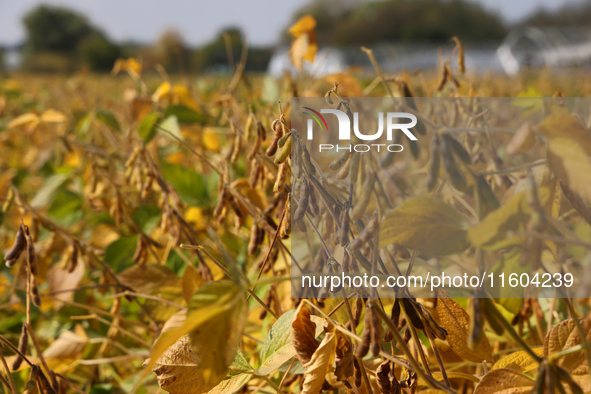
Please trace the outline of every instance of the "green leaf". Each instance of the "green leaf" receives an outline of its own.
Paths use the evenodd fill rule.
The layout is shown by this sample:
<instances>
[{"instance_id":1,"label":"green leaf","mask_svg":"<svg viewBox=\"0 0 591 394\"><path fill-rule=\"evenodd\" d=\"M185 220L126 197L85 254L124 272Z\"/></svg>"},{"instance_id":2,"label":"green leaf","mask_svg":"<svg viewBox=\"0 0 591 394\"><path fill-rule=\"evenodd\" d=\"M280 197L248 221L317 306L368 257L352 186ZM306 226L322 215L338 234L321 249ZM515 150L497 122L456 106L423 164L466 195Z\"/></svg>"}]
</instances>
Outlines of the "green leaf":
<instances>
[{"instance_id":1,"label":"green leaf","mask_svg":"<svg viewBox=\"0 0 591 394\"><path fill-rule=\"evenodd\" d=\"M273 325L266 336L260 355L261 364L257 370L257 374L262 375L268 375L280 368L286 362L297 354L292 344L291 335L291 325L296 309L285 311ZM323 330L324 320L316 316L311 316L311 320L316 323L316 329L315 336L317 337Z\"/></svg>"},{"instance_id":2,"label":"green leaf","mask_svg":"<svg viewBox=\"0 0 591 394\"><path fill-rule=\"evenodd\" d=\"M69 226L81 219L83 215L83 211L82 209L84 202L83 198L79 196L79 195L64 188L58 189L58 191L50 207L47 212L48 216L60 224L65 226Z\"/></svg>"},{"instance_id":3,"label":"green leaf","mask_svg":"<svg viewBox=\"0 0 591 394\"><path fill-rule=\"evenodd\" d=\"M96 119L114 131L121 132L121 129L119 123L114 115L111 111L104 109L98 109L96 112Z\"/></svg>"},{"instance_id":4,"label":"green leaf","mask_svg":"<svg viewBox=\"0 0 591 394\"><path fill-rule=\"evenodd\" d=\"M180 139L184 139L182 137L178 119L175 115L172 115L167 117L161 122L159 126L163 129L170 132L170 133L174 135Z\"/></svg>"},{"instance_id":5,"label":"green leaf","mask_svg":"<svg viewBox=\"0 0 591 394\"><path fill-rule=\"evenodd\" d=\"M195 110L190 108L183 105L172 105L167 107L164 113L164 117L168 117L173 115L177 117L179 124L191 124L196 123L203 124L205 123L206 117L200 114Z\"/></svg>"},{"instance_id":6,"label":"green leaf","mask_svg":"<svg viewBox=\"0 0 591 394\"><path fill-rule=\"evenodd\" d=\"M390 244L398 244L431 255L445 255L463 251L468 248L469 244L467 236L467 222L463 215L450 205L438 199L426 197L421 197L408 200L393 210L388 212L382 224L379 237L380 247L384 247Z\"/></svg>"},{"instance_id":7,"label":"green leaf","mask_svg":"<svg viewBox=\"0 0 591 394\"><path fill-rule=\"evenodd\" d=\"M132 260L137 246L137 236L130 236L128 237L122 237L108 245L105 250L105 253L103 257L103 261L110 265L117 274L134 264Z\"/></svg>"},{"instance_id":8,"label":"green leaf","mask_svg":"<svg viewBox=\"0 0 591 394\"><path fill-rule=\"evenodd\" d=\"M144 233L149 234L151 233L158 223L160 219L160 209L156 206L142 205L133 211L132 216L134 220Z\"/></svg>"},{"instance_id":9,"label":"green leaf","mask_svg":"<svg viewBox=\"0 0 591 394\"><path fill-rule=\"evenodd\" d=\"M47 178L30 203L34 208L44 207L50 204L55 196L58 190L66 181L70 176L70 174L56 174Z\"/></svg>"},{"instance_id":10,"label":"green leaf","mask_svg":"<svg viewBox=\"0 0 591 394\"><path fill-rule=\"evenodd\" d=\"M92 123L93 117L92 113L85 113L78 121L74 129L75 133L83 135L86 134L89 128L91 123Z\"/></svg>"},{"instance_id":11,"label":"green leaf","mask_svg":"<svg viewBox=\"0 0 591 394\"><path fill-rule=\"evenodd\" d=\"M229 281L221 281L207 284L198 289L190 300L187 318L180 327L166 331L158 338L151 352L151 357L145 364L156 372L161 389L171 392L185 392L190 388L192 393L204 393L218 385L227 375L229 366L235 358L239 341L245 324L248 310L244 287Z\"/></svg>"},{"instance_id":12,"label":"green leaf","mask_svg":"<svg viewBox=\"0 0 591 394\"><path fill-rule=\"evenodd\" d=\"M203 176L183 166L176 164L171 164L163 162L161 165L161 172L164 179L172 184L183 201L190 205L199 207L204 205L204 201L207 197L205 186L205 180Z\"/></svg>"},{"instance_id":13,"label":"green leaf","mask_svg":"<svg viewBox=\"0 0 591 394\"><path fill-rule=\"evenodd\" d=\"M232 370L231 369L226 378L211 390L207 394L215 394L234 393L241 389L252 377L253 373L240 373ZM239 349L231 366L242 371L253 371L254 369L250 365L240 350Z\"/></svg>"},{"instance_id":14,"label":"green leaf","mask_svg":"<svg viewBox=\"0 0 591 394\"><path fill-rule=\"evenodd\" d=\"M152 113L145 116L141 121L138 128L138 133L146 145L156 134L156 128L155 124L159 121L159 115L155 113Z\"/></svg>"}]
</instances>

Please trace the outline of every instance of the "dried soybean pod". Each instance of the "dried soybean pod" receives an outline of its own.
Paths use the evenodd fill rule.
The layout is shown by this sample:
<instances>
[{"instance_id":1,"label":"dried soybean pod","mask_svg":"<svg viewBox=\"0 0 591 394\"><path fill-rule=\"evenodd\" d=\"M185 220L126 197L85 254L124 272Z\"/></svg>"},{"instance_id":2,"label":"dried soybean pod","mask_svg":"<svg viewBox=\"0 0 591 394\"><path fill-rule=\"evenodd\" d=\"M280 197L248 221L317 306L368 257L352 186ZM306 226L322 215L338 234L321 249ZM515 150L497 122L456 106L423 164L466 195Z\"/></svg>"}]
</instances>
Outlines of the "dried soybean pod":
<instances>
[{"instance_id":1,"label":"dried soybean pod","mask_svg":"<svg viewBox=\"0 0 591 394\"><path fill-rule=\"evenodd\" d=\"M357 388L360 388L362 384L362 373L360 367L356 358L353 359L354 367L354 383Z\"/></svg>"},{"instance_id":2,"label":"dried soybean pod","mask_svg":"<svg viewBox=\"0 0 591 394\"><path fill-rule=\"evenodd\" d=\"M447 70L447 76L448 80L450 80L455 87L456 89L460 87L460 85L459 83L451 71L451 69L448 63L447 64L446 62L445 67Z\"/></svg>"},{"instance_id":3,"label":"dried soybean pod","mask_svg":"<svg viewBox=\"0 0 591 394\"><path fill-rule=\"evenodd\" d=\"M286 178L287 174L287 164L286 162L279 164L278 170L276 182L275 182L273 190L276 193L282 192L284 188Z\"/></svg>"},{"instance_id":4,"label":"dried soybean pod","mask_svg":"<svg viewBox=\"0 0 591 394\"><path fill-rule=\"evenodd\" d=\"M334 171L341 169L343 166L347 161L351 155L351 150L349 150L345 149L338 157L329 164L329 168ZM351 148L351 145L349 145L349 148Z\"/></svg>"},{"instance_id":5,"label":"dried soybean pod","mask_svg":"<svg viewBox=\"0 0 591 394\"><path fill-rule=\"evenodd\" d=\"M257 126L257 134L253 145L247 157L249 161L254 159L254 158L258 153L265 138L264 137L261 133L261 129ZM260 124L260 122L257 123Z\"/></svg>"},{"instance_id":6,"label":"dried soybean pod","mask_svg":"<svg viewBox=\"0 0 591 394\"><path fill-rule=\"evenodd\" d=\"M452 148L457 157L465 163L471 165L472 163L472 159L470 155L466 150L463 145L449 134L442 134L442 138L446 140Z\"/></svg>"},{"instance_id":7,"label":"dried soybean pod","mask_svg":"<svg viewBox=\"0 0 591 394\"><path fill-rule=\"evenodd\" d=\"M299 221L304 217L309 205L310 186L304 178L300 191L298 207L295 212L294 217L294 221Z\"/></svg>"},{"instance_id":8,"label":"dried soybean pod","mask_svg":"<svg viewBox=\"0 0 591 394\"><path fill-rule=\"evenodd\" d=\"M382 343L383 329L379 315L373 310L373 306L370 303L365 313L369 312L372 320L372 329L371 350L374 357L379 357L379 354L382 349Z\"/></svg>"},{"instance_id":9,"label":"dried soybean pod","mask_svg":"<svg viewBox=\"0 0 591 394\"><path fill-rule=\"evenodd\" d=\"M395 299L392 309L390 319L393 324L394 327L398 327L400 320L400 315L401 311L400 307L400 303L398 299ZM393 339L393 334L388 328L388 330L384 339L385 342L391 342Z\"/></svg>"},{"instance_id":10,"label":"dried soybean pod","mask_svg":"<svg viewBox=\"0 0 591 394\"><path fill-rule=\"evenodd\" d=\"M356 328L359 324L359 321L362 313L363 307L363 299L361 298L356 298L353 310L353 323Z\"/></svg>"},{"instance_id":11,"label":"dried soybean pod","mask_svg":"<svg viewBox=\"0 0 591 394\"><path fill-rule=\"evenodd\" d=\"M351 219L355 221L362 218L365 211L370 201L371 195L373 191L373 185L375 181L375 172L370 172L365 181L363 187L362 193L360 198L357 202L352 210L351 215Z\"/></svg>"},{"instance_id":12,"label":"dried soybean pod","mask_svg":"<svg viewBox=\"0 0 591 394\"><path fill-rule=\"evenodd\" d=\"M30 281L31 297L33 302L37 307L41 307L41 299L40 294L38 288L36 279L34 275L30 275Z\"/></svg>"},{"instance_id":13,"label":"dried soybean pod","mask_svg":"<svg viewBox=\"0 0 591 394\"><path fill-rule=\"evenodd\" d=\"M224 186L223 185L220 197L216 206L213 212L213 216L217 218L221 215L223 209L227 203L229 197L229 193L226 187Z\"/></svg>"},{"instance_id":14,"label":"dried soybean pod","mask_svg":"<svg viewBox=\"0 0 591 394\"><path fill-rule=\"evenodd\" d=\"M37 263L36 258L35 249L32 237L27 226L24 226L25 234L27 242L27 260L28 266L32 275L35 276L38 274L37 267Z\"/></svg>"},{"instance_id":15,"label":"dried soybean pod","mask_svg":"<svg viewBox=\"0 0 591 394\"><path fill-rule=\"evenodd\" d=\"M69 260L68 259L67 271L68 273L72 273L76 268L78 263L78 248L76 243L74 242L71 249L72 249Z\"/></svg>"},{"instance_id":16,"label":"dried soybean pod","mask_svg":"<svg viewBox=\"0 0 591 394\"><path fill-rule=\"evenodd\" d=\"M357 183L358 173L359 175L360 159L360 154L356 154L354 152L351 156L351 162L349 172L349 177L350 181L354 184Z\"/></svg>"},{"instance_id":17,"label":"dried soybean pod","mask_svg":"<svg viewBox=\"0 0 591 394\"><path fill-rule=\"evenodd\" d=\"M305 223L304 220L299 220L295 222L297 223L298 228L302 233L306 233L307 232L307 228Z\"/></svg>"},{"instance_id":18,"label":"dried soybean pod","mask_svg":"<svg viewBox=\"0 0 591 394\"><path fill-rule=\"evenodd\" d=\"M345 246L348 242L348 237L350 229L350 225L349 210L347 205L347 203L342 211L340 219L340 225L341 231L339 235L340 235L340 244L341 246Z\"/></svg>"},{"instance_id":19,"label":"dried soybean pod","mask_svg":"<svg viewBox=\"0 0 591 394\"><path fill-rule=\"evenodd\" d=\"M290 138L291 134L291 131L289 131L282 137L278 140L278 144L277 144L279 148L283 147L288 138Z\"/></svg>"},{"instance_id":20,"label":"dried soybean pod","mask_svg":"<svg viewBox=\"0 0 591 394\"><path fill-rule=\"evenodd\" d=\"M424 330L425 328L423 323L421 319L418 315L416 310L413 304L414 302L407 298L402 298L402 301L404 309L413 326L419 330Z\"/></svg>"},{"instance_id":21,"label":"dried soybean pod","mask_svg":"<svg viewBox=\"0 0 591 394\"><path fill-rule=\"evenodd\" d=\"M49 382L49 381L42 371L40 369L39 373L39 377L38 380L40 391L44 394L57 394Z\"/></svg>"},{"instance_id":22,"label":"dried soybean pod","mask_svg":"<svg viewBox=\"0 0 591 394\"><path fill-rule=\"evenodd\" d=\"M464 48L462 43L457 36L455 36L450 39L455 42L458 47L458 55L457 60L458 64L458 68L461 74L465 74L465 65L464 52Z\"/></svg>"},{"instance_id":23,"label":"dried soybean pod","mask_svg":"<svg viewBox=\"0 0 591 394\"><path fill-rule=\"evenodd\" d=\"M271 144L268 148L266 152L266 155L270 157L274 155L277 151L278 145L279 140L282 138L283 134L283 127L280 120L275 120L273 123L272 127L274 131L274 135Z\"/></svg>"},{"instance_id":24,"label":"dried soybean pod","mask_svg":"<svg viewBox=\"0 0 591 394\"><path fill-rule=\"evenodd\" d=\"M427 187L428 191L433 191L436 186L440 171L440 153L439 148L440 144L439 137L435 132L431 144L431 160L429 164L428 176Z\"/></svg>"},{"instance_id":25,"label":"dried soybean pod","mask_svg":"<svg viewBox=\"0 0 591 394\"><path fill-rule=\"evenodd\" d=\"M467 187L467 183L465 177L460 171L457 163L454 156L453 149L445 138L442 138L440 142L441 153L443 160L444 167L449 177L450 182L454 188L461 192L466 191Z\"/></svg>"},{"instance_id":26,"label":"dried soybean pod","mask_svg":"<svg viewBox=\"0 0 591 394\"><path fill-rule=\"evenodd\" d=\"M248 245L248 254L253 256L256 252L258 248L259 242L259 228L255 221L252 225L251 228L250 237Z\"/></svg>"},{"instance_id":27,"label":"dried soybean pod","mask_svg":"<svg viewBox=\"0 0 591 394\"><path fill-rule=\"evenodd\" d=\"M274 160L275 165L276 164L280 164L286 161L286 160L289 156L291 153L292 140L291 135L286 141L284 145L276 156Z\"/></svg>"},{"instance_id":28,"label":"dried soybean pod","mask_svg":"<svg viewBox=\"0 0 591 394\"><path fill-rule=\"evenodd\" d=\"M336 176L337 180L342 180L346 178L349 175L351 167L352 162L355 156L357 156L358 155L351 154L345 162L341 167Z\"/></svg>"},{"instance_id":29,"label":"dried soybean pod","mask_svg":"<svg viewBox=\"0 0 591 394\"><path fill-rule=\"evenodd\" d=\"M319 215L320 214L320 210L316 196L316 194L314 188L310 187L310 196L309 200L310 200L309 206L309 210L312 216L315 217Z\"/></svg>"},{"instance_id":30,"label":"dried soybean pod","mask_svg":"<svg viewBox=\"0 0 591 394\"><path fill-rule=\"evenodd\" d=\"M374 191L378 200L378 204L379 204L382 211L386 211L392 208L392 206L390 200L389 200L381 182L377 176L375 178L374 187Z\"/></svg>"},{"instance_id":31,"label":"dried soybean pod","mask_svg":"<svg viewBox=\"0 0 591 394\"><path fill-rule=\"evenodd\" d=\"M291 211L291 192L288 196L286 201L285 214L283 221L282 228L284 231L286 235L292 234L291 233L291 224L292 220Z\"/></svg>"},{"instance_id":32,"label":"dried soybean pod","mask_svg":"<svg viewBox=\"0 0 591 394\"><path fill-rule=\"evenodd\" d=\"M266 131L261 121L257 122L257 134L261 136L261 141L262 143L265 139L266 141Z\"/></svg>"},{"instance_id":33,"label":"dried soybean pod","mask_svg":"<svg viewBox=\"0 0 591 394\"><path fill-rule=\"evenodd\" d=\"M240 134L235 130L235 134L232 152L230 159L230 163L235 163L238 159L240 154L241 142Z\"/></svg>"},{"instance_id":34,"label":"dried soybean pod","mask_svg":"<svg viewBox=\"0 0 591 394\"><path fill-rule=\"evenodd\" d=\"M22 221L16 234L15 241L11 249L7 252L5 256L5 260L14 260L16 261L21 254L27 244L25 234L25 233Z\"/></svg>"},{"instance_id":35,"label":"dried soybean pod","mask_svg":"<svg viewBox=\"0 0 591 394\"><path fill-rule=\"evenodd\" d=\"M311 175L315 175L316 174L316 170L314 166L311 161L310 155L306 147L307 146L300 145L300 147L302 151L302 158L303 164L306 169Z\"/></svg>"},{"instance_id":36,"label":"dried soybean pod","mask_svg":"<svg viewBox=\"0 0 591 394\"><path fill-rule=\"evenodd\" d=\"M439 83L436 89L439 92L443 90L443 88L449 77L449 71L448 67L443 66L442 73Z\"/></svg>"},{"instance_id":37,"label":"dried soybean pod","mask_svg":"<svg viewBox=\"0 0 591 394\"><path fill-rule=\"evenodd\" d=\"M348 249L352 251L357 251L361 249L365 245L366 245L373 236L378 230L378 216L374 215L363 229L355 239L348 243Z\"/></svg>"},{"instance_id":38,"label":"dried soybean pod","mask_svg":"<svg viewBox=\"0 0 591 394\"><path fill-rule=\"evenodd\" d=\"M362 339L361 343L357 346L356 356L361 359L366 356L369 351L371 343L372 337L372 328L373 320L371 316L370 308L366 304L366 312L363 332L362 335Z\"/></svg>"},{"instance_id":39,"label":"dried soybean pod","mask_svg":"<svg viewBox=\"0 0 591 394\"><path fill-rule=\"evenodd\" d=\"M251 110L249 110L249 114L246 121L245 128L245 139L248 141L250 139L252 132L252 127L254 119L254 116Z\"/></svg>"},{"instance_id":40,"label":"dried soybean pod","mask_svg":"<svg viewBox=\"0 0 591 394\"><path fill-rule=\"evenodd\" d=\"M28 348L28 333L24 324L23 324L18 344L18 349L21 354L17 353L16 357L13 362L11 367L12 371L18 370L22 363L24 359L20 354L26 355Z\"/></svg>"},{"instance_id":41,"label":"dried soybean pod","mask_svg":"<svg viewBox=\"0 0 591 394\"><path fill-rule=\"evenodd\" d=\"M332 215L328 212L325 212L323 216L323 227L321 235L322 239L326 241L330 238L331 232L333 229L334 224Z\"/></svg>"}]
</instances>

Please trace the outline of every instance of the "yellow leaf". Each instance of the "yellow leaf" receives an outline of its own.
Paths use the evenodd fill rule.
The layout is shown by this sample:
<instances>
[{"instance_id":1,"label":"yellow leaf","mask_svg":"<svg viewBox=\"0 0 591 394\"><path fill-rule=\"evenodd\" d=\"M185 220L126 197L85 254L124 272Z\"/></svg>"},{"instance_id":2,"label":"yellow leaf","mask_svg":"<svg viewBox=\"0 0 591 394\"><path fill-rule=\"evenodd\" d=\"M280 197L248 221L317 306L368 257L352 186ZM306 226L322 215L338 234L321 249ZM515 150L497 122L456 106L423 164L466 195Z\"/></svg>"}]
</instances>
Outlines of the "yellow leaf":
<instances>
[{"instance_id":1,"label":"yellow leaf","mask_svg":"<svg viewBox=\"0 0 591 394\"><path fill-rule=\"evenodd\" d=\"M189 207L185 213L185 220L190 223L194 225L197 230L202 230L207 227L207 223L204 217L202 209L198 207Z\"/></svg>"},{"instance_id":2,"label":"yellow leaf","mask_svg":"<svg viewBox=\"0 0 591 394\"><path fill-rule=\"evenodd\" d=\"M468 229L468 236L473 245L486 250L495 250L521 244L523 243L523 237L519 236L509 236L510 232L523 232L529 220L531 210L528 205L525 196L525 192L520 192L512 197L497 209L491 212L477 225ZM539 189L539 197L541 205L545 206L550 198L551 192L546 186Z\"/></svg>"},{"instance_id":3,"label":"yellow leaf","mask_svg":"<svg viewBox=\"0 0 591 394\"><path fill-rule=\"evenodd\" d=\"M513 369L523 373L526 373L537 369L539 364L529 355L530 354L523 350L508 355L499 360L492 366L491 370L506 368ZM542 356L544 350L542 346L537 348L532 348L532 350L537 356Z\"/></svg>"},{"instance_id":4,"label":"yellow leaf","mask_svg":"<svg viewBox=\"0 0 591 394\"><path fill-rule=\"evenodd\" d=\"M302 17L295 23L290 27L289 32L295 38L299 37L303 34L313 30L317 23L313 16L308 14Z\"/></svg>"},{"instance_id":5,"label":"yellow leaf","mask_svg":"<svg viewBox=\"0 0 591 394\"><path fill-rule=\"evenodd\" d=\"M504 368L494 370L485 375L475 389L474 394L493 394L507 390L511 390L511 393L528 392L530 391L534 384L534 380L521 372L511 369Z\"/></svg>"},{"instance_id":6,"label":"yellow leaf","mask_svg":"<svg viewBox=\"0 0 591 394\"><path fill-rule=\"evenodd\" d=\"M17 117L8 123L6 129L8 130L23 126L29 126L28 129L31 130L35 128L39 124L40 120L39 116L33 113L26 113Z\"/></svg>"},{"instance_id":7,"label":"yellow leaf","mask_svg":"<svg viewBox=\"0 0 591 394\"><path fill-rule=\"evenodd\" d=\"M486 335L482 335L480 342L475 344L474 349L468 347L469 319L469 315L459 304L443 292L438 292L438 296L436 309L439 316L440 324L447 332L447 341L452 350L459 356L474 362L482 362L483 360L492 361L492 350Z\"/></svg>"},{"instance_id":8,"label":"yellow leaf","mask_svg":"<svg viewBox=\"0 0 591 394\"><path fill-rule=\"evenodd\" d=\"M508 154L513 155L513 154L525 152L533 148L536 142L535 134L533 133L531 124L527 122L522 125L514 135L508 144L506 150Z\"/></svg>"},{"instance_id":9,"label":"yellow leaf","mask_svg":"<svg viewBox=\"0 0 591 394\"><path fill-rule=\"evenodd\" d=\"M41 119L43 122L52 123L59 123L67 121L67 119L66 115L58 111L52 109L48 109L41 115Z\"/></svg>"},{"instance_id":10,"label":"yellow leaf","mask_svg":"<svg viewBox=\"0 0 591 394\"><path fill-rule=\"evenodd\" d=\"M176 104L182 104L190 108L191 108L200 113L201 111L197 104L191 95L188 89L185 85L179 84L175 84L172 89L173 102Z\"/></svg>"},{"instance_id":11,"label":"yellow leaf","mask_svg":"<svg viewBox=\"0 0 591 394\"><path fill-rule=\"evenodd\" d=\"M77 328L77 333L69 331L64 332L42 353L48 365L48 367L56 372L60 373L75 367L81 356L88 342L88 338L85 336L79 335L84 332Z\"/></svg>"},{"instance_id":12,"label":"yellow leaf","mask_svg":"<svg viewBox=\"0 0 591 394\"><path fill-rule=\"evenodd\" d=\"M315 394L319 393L323 385L328 370L334 359L336 344L335 330L333 325L329 323L329 326L325 329L326 333L322 341L312 356L309 362L302 364L305 370L304 377L304 381L302 385L302 394Z\"/></svg>"},{"instance_id":13,"label":"yellow leaf","mask_svg":"<svg viewBox=\"0 0 591 394\"><path fill-rule=\"evenodd\" d=\"M547 139L547 155L548 165L554 174L564 182L572 190L576 192L585 200L591 201L591 133L581 124L579 120L570 115L562 114L549 116L539 125L539 130Z\"/></svg>"},{"instance_id":14,"label":"yellow leaf","mask_svg":"<svg viewBox=\"0 0 591 394\"><path fill-rule=\"evenodd\" d=\"M183 297L184 297L186 301L189 301L191 297L197 289L205 283L205 281L194 266L188 264L181 279Z\"/></svg>"},{"instance_id":15,"label":"yellow leaf","mask_svg":"<svg viewBox=\"0 0 591 394\"><path fill-rule=\"evenodd\" d=\"M443 255L464 251L469 245L467 234L467 224L463 215L450 205L438 199L426 197L409 199L395 209L387 213L381 225L379 237L380 248L392 244L397 244L429 254Z\"/></svg>"},{"instance_id":16,"label":"yellow leaf","mask_svg":"<svg viewBox=\"0 0 591 394\"><path fill-rule=\"evenodd\" d=\"M545 358L550 355L581 344L581 339L574 319L568 319L553 327L544 340L543 352ZM585 352L575 352L559 359L556 364L570 372L581 365L585 360ZM587 319L578 319L581 325L585 334L585 342L591 341L591 320Z\"/></svg>"},{"instance_id":17,"label":"yellow leaf","mask_svg":"<svg viewBox=\"0 0 591 394\"><path fill-rule=\"evenodd\" d=\"M221 146L220 140L218 134L215 129L210 127L206 127L203 132L202 142L205 148L213 152L217 152L220 150Z\"/></svg>"},{"instance_id":18,"label":"yellow leaf","mask_svg":"<svg viewBox=\"0 0 591 394\"><path fill-rule=\"evenodd\" d=\"M121 71L127 71L130 75L135 76L139 76L142 71L142 66L140 62L135 58L131 58L125 59L120 58L117 59L111 72L114 75L118 74Z\"/></svg>"},{"instance_id":19,"label":"yellow leaf","mask_svg":"<svg viewBox=\"0 0 591 394\"><path fill-rule=\"evenodd\" d=\"M152 96L152 101L157 102L159 102L166 98L170 96L171 88L171 84L168 82L162 82L164 83L160 84Z\"/></svg>"},{"instance_id":20,"label":"yellow leaf","mask_svg":"<svg viewBox=\"0 0 591 394\"><path fill-rule=\"evenodd\" d=\"M160 388L177 393L204 393L213 388L225 378L230 365L236 354L238 344L245 322L248 309L243 286L227 281L208 283L200 289L192 296L186 321L179 327L163 332L154 345L150 358L144 364L148 370L153 369L157 376Z\"/></svg>"},{"instance_id":21,"label":"yellow leaf","mask_svg":"<svg viewBox=\"0 0 591 394\"><path fill-rule=\"evenodd\" d=\"M120 273L118 277L121 282L135 291L135 292L145 294L150 294L155 290L159 290L165 287L178 287L180 280L178 277L172 270L165 266L158 264L137 264Z\"/></svg>"}]
</instances>

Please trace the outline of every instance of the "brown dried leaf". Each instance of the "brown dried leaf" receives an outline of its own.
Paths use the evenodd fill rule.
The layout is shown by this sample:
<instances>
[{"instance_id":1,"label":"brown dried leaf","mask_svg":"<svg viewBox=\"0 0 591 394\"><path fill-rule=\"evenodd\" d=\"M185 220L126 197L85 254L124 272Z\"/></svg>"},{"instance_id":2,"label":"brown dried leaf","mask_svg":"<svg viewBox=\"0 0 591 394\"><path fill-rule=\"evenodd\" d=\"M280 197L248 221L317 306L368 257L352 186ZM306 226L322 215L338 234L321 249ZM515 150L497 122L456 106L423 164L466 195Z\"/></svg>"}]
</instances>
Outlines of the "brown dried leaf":
<instances>
[{"instance_id":1,"label":"brown dried leaf","mask_svg":"<svg viewBox=\"0 0 591 394\"><path fill-rule=\"evenodd\" d=\"M317 349L319 345L315 338L315 334L316 324L310 320L310 313L302 302L296 311L296 312L293 318L292 323L291 338L299 360L304 364L310 361L314 353Z\"/></svg>"},{"instance_id":2,"label":"brown dried leaf","mask_svg":"<svg viewBox=\"0 0 591 394\"><path fill-rule=\"evenodd\" d=\"M61 264L55 264L49 269L48 276L48 283L50 292L56 292L54 304L53 305L55 311L61 308L64 303L59 301L72 301L75 293L74 291L62 292L62 291L77 288L83 278L85 271L85 266L83 258L79 258L75 269L70 273L62 268Z\"/></svg>"},{"instance_id":3,"label":"brown dried leaf","mask_svg":"<svg viewBox=\"0 0 591 394\"><path fill-rule=\"evenodd\" d=\"M459 356L474 362L492 361L492 350L486 335L482 335L480 341L474 344L474 350L468 346L469 324L469 315L459 304L443 292L439 292L436 309L438 313L441 327L447 331L447 341L454 352Z\"/></svg>"}]
</instances>

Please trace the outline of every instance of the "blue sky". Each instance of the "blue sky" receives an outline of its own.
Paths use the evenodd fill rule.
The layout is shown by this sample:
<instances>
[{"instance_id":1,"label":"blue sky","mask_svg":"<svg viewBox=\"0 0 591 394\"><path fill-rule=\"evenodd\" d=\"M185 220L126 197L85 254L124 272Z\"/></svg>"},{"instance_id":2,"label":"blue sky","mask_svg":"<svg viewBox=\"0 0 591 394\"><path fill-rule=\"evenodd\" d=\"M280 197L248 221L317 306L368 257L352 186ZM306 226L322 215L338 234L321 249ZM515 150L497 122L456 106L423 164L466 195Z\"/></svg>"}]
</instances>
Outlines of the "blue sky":
<instances>
[{"instance_id":1,"label":"blue sky","mask_svg":"<svg viewBox=\"0 0 591 394\"><path fill-rule=\"evenodd\" d=\"M25 32L20 21L26 12L40 3L58 4L75 9L87 15L94 24L102 28L114 40L132 40L142 42L153 42L166 28L174 28L180 32L190 45L199 45L213 38L222 28L233 25L242 28L253 45L266 45L275 43L282 29L290 22L293 12L305 4L307 0L46 0L0 0L0 45L12 45L23 41ZM470 0L482 3L486 7L499 12L506 20L513 22L521 19L529 13L541 7L552 10L557 8L566 2L572 2L576 0Z\"/></svg>"}]
</instances>

